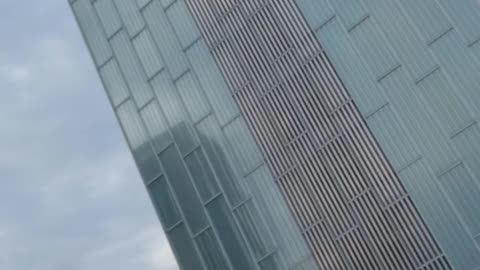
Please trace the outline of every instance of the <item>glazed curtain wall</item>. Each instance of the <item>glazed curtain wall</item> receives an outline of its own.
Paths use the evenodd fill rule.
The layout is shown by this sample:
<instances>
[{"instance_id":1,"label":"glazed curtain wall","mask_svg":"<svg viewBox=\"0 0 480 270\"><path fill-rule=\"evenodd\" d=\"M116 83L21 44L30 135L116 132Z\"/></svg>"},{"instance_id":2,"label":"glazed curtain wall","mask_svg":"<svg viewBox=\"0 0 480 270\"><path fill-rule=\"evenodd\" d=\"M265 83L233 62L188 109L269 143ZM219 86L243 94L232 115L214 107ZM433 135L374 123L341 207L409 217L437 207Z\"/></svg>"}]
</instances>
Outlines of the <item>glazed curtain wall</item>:
<instances>
[{"instance_id":1,"label":"glazed curtain wall","mask_svg":"<svg viewBox=\"0 0 480 270\"><path fill-rule=\"evenodd\" d=\"M266 269L318 269L286 203L280 193L248 128L246 123L192 18L184 1L112 0L70 0L71 5L118 119L162 224L181 268L186 270L213 269Z\"/></svg>"},{"instance_id":2,"label":"glazed curtain wall","mask_svg":"<svg viewBox=\"0 0 480 270\"><path fill-rule=\"evenodd\" d=\"M480 115L480 2L472 0L302 0L297 0L297 4L329 57L360 111L414 202L454 269L461 270L480 269L480 129L478 122Z\"/></svg>"},{"instance_id":3,"label":"glazed curtain wall","mask_svg":"<svg viewBox=\"0 0 480 270\"><path fill-rule=\"evenodd\" d=\"M440 194L429 188L430 182L422 183L422 187L412 188L421 170L411 163L423 164L423 160L411 159L403 154L414 147L402 142L389 148L378 138L391 162L386 160L365 122L366 117L375 136L380 130L391 137L401 135L401 129L387 119L392 116L391 107L382 103L376 104L380 92L365 74L344 74L343 70L353 68L354 60L347 50L339 51L346 46L338 29L327 28L330 48L342 61L338 76L329 59L312 31L328 21L335 21L336 17L323 4L323 0L247 0L187 0L210 49L228 82L231 91L264 153L275 179L292 209L305 237L322 269L450 269L450 265L413 204L412 196L430 223L432 215L436 216L445 233L449 232L449 217L440 212L424 211L425 207L440 209L444 204L426 206L425 203L433 203ZM370 28L356 35L369 52L368 59L379 61L370 67L380 69L390 60L375 46L378 41L371 38ZM343 17L356 23L355 13L359 10L360 1L331 0L334 4L350 12ZM468 242L456 252L464 252L468 257L475 249ZM422 113L412 108L414 104L402 104L411 116ZM391 69L386 69L375 78L386 77ZM358 20L367 22L368 18L360 16ZM322 42L322 28L317 34ZM368 69L357 67L368 74ZM454 239L459 242L471 239ZM346 80L346 88L340 79ZM452 223L460 223L454 217ZM392 16L384 10L385 16ZM303 15L308 19L309 27Z\"/></svg>"}]
</instances>

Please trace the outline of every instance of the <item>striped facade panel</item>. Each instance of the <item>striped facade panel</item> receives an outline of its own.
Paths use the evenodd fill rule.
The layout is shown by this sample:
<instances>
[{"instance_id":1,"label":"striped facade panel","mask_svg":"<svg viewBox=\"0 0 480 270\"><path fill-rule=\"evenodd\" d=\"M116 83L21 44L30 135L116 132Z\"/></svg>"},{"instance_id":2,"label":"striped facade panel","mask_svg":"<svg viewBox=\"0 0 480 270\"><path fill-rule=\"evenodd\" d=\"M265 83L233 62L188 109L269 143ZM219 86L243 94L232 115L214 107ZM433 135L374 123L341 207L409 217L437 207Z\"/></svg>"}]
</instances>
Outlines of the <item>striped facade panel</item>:
<instances>
[{"instance_id":1,"label":"striped facade panel","mask_svg":"<svg viewBox=\"0 0 480 270\"><path fill-rule=\"evenodd\" d=\"M266 165L263 157L229 89L227 82L208 49L207 41L201 36L184 0L69 0L113 108L149 194L181 269L187 270L216 269L260 270L285 269L313 270L318 268L289 208Z\"/></svg>"},{"instance_id":2,"label":"striped facade panel","mask_svg":"<svg viewBox=\"0 0 480 270\"><path fill-rule=\"evenodd\" d=\"M426 0L422 1L408 0L397 1L391 0L296 0L296 2L354 100L367 124L419 212L453 269L462 270L480 269L480 252L478 226L480 198L480 136L478 122L480 115L480 83L478 79L480 68L480 2L471 0ZM444 269L433 262L417 269ZM319 14L326 14L320 21Z\"/></svg>"},{"instance_id":3,"label":"striped facade panel","mask_svg":"<svg viewBox=\"0 0 480 270\"><path fill-rule=\"evenodd\" d=\"M411 96L401 96L401 87L408 81L409 93L415 90L416 84L407 80L397 56L403 56L419 78L436 68L435 57L418 49L424 44L409 20L402 17L403 7L396 5L392 11L381 1L359 1L337 0L329 2L322 0L270 0L226 1L188 0L188 5L199 26L210 52L214 57L228 83L230 90L264 155L277 184L288 203L321 269L452 269L447 258L434 239L418 210L425 212L434 207L435 197L421 205L418 197L432 195L421 189L412 194L408 189L415 184L416 171L402 177L416 163L432 163L438 168L448 165L454 148L452 143L427 140L441 132L439 127L433 127L427 111ZM405 28L402 34L415 38L414 42L402 41L382 28L393 30L397 24ZM380 14L393 17L389 24L381 24L372 15L371 6ZM396 124L402 118L408 118L415 124L410 130ZM410 133L423 125L432 129L413 138ZM391 40L398 41L398 52L382 45ZM326 49L319 43L324 33L332 41ZM474 181L465 176L465 171L459 171L466 186ZM411 110L399 115L398 106L405 106ZM421 148L410 143L417 139L425 143ZM463 202L461 211L470 211L468 205ZM445 209L455 216L454 208L450 206ZM328 49L334 51L331 62ZM450 193L461 192L464 186ZM404 184L409 176L413 181ZM339 26L340 18L346 23ZM468 199L476 200L472 193ZM391 102L393 98L403 103ZM392 80L390 74L397 74ZM443 110L442 104L436 110ZM423 60L416 64L415 59ZM431 154L428 158L423 152Z\"/></svg>"}]
</instances>

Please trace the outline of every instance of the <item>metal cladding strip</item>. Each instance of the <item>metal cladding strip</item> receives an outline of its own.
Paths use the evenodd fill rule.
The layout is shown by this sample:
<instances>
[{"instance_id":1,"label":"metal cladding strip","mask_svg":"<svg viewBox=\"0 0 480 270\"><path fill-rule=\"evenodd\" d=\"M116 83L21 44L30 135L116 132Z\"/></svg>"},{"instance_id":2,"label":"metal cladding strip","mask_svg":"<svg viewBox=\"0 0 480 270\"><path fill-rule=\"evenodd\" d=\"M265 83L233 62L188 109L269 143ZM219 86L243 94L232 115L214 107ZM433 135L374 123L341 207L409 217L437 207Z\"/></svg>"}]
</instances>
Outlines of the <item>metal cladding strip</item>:
<instances>
[{"instance_id":1,"label":"metal cladding strip","mask_svg":"<svg viewBox=\"0 0 480 270\"><path fill-rule=\"evenodd\" d=\"M290 0L219 0L215 1L199 0L187 0L189 8L195 18L210 49L229 84L232 94L239 105L257 141L261 147L278 185L292 210L321 268L327 269L452 269L427 228L394 170L386 159L321 46L306 23L294 1Z\"/></svg>"}]
</instances>

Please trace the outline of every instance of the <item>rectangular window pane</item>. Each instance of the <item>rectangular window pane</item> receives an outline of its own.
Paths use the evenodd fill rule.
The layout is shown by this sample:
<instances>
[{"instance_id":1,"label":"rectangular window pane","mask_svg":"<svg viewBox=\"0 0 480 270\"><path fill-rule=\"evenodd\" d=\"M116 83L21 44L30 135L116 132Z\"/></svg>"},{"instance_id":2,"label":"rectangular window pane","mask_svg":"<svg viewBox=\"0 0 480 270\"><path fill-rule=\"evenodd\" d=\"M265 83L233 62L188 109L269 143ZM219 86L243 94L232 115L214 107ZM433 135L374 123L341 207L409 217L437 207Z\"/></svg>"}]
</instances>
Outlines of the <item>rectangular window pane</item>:
<instances>
[{"instance_id":1,"label":"rectangular window pane","mask_svg":"<svg viewBox=\"0 0 480 270\"><path fill-rule=\"evenodd\" d=\"M210 228L196 238L196 242L208 270L226 270L230 269L226 260L225 256L220 248L219 243L214 233Z\"/></svg>"},{"instance_id":2,"label":"rectangular window pane","mask_svg":"<svg viewBox=\"0 0 480 270\"><path fill-rule=\"evenodd\" d=\"M207 221L202 202L200 200L196 192L193 184L187 172L187 170L178 152L174 146L170 146L163 152L159 156L167 176L175 193L183 213L192 233L195 233L207 227Z\"/></svg>"},{"instance_id":3,"label":"rectangular window pane","mask_svg":"<svg viewBox=\"0 0 480 270\"><path fill-rule=\"evenodd\" d=\"M93 7L89 1L77 1L71 6L74 12L79 25L85 37L86 42L92 54L93 59L97 66L99 66L106 62L112 55L112 51L108 42L106 35L98 18Z\"/></svg>"},{"instance_id":4,"label":"rectangular window pane","mask_svg":"<svg viewBox=\"0 0 480 270\"><path fill-rule=\"evenodd\" d=\"M209 116L197 125L197 132L205 151L211 162L220 184L223 188L229 201L234 205L238 204L246 199L244 189L234 168L231 164L229 157L232 154L228 152L225 143L225 139L220 129L213 116Z\"/></svg>"},{"instance_id":5,"label":"rectangular window pane","mask_svg":"<svg viewBox=\"0 0 480 270\"><path fill-rule=\"evenodd\" d=\"M175 82L181 97L184 102L187 109L194 123L205 117L211 110L202 88L199 83L195 75L190 71L181 77Z\"/></svg>"},{"instance_id":6,"label":"rectangular window pane","mask_svg":"<svg viewBox=\"0 0 480 270\"><path fill-rule=\"evenodd\" d=\"M148 136L139 116L135 104L130 100L117 107L117 115L131 149L131 150L144 181L148 182L157 177L161 172L156 156L149 142Z\"/></svg>"},{"instance_id":7,"label":"rectangular window pane","mask_svg":"<svg viewBox=\"0 0 480 270\"><path fill-rule=\"evenodd\" d=\"M206 206L212 221L213 225L217 232L220 240L231 262L233 269L240 270L253 269L252 263L248 257L244 242L241 238L238 228L234 222L233 217L223 197L219 197Z\"/></svg>"},{"instance_id":8,"label":"rectangular window pane","mask_svg":"<svg viewBox=\"0 0 480 270\"><path fill-rule=\"evenodd\" d=\"M147 80L147 77L129 38L125 31L120 31L111 39L111 44L118 61L120 67L130 88L132 94L135 100L136 104L140 107L153 97L153 94L150 86Z\"/></svg>"},{"instance_id":9,"label":"rectangular window pane","mask_svg":"<svg viewBox=\"0 0 480 270\"><path fill-rule=\"evenodd\" d=\"M112 36L115 32L121 28L122 22L119 16L116 8L114 4L113 5L113 0L97 0L94 4L96 10L101 21L106 34L108 37Z\"/></svg>"},{"instance_id":10,"label":"rectangular window pane","mask_svg":"<svg viewBox=\"0 0 480 270\"><path fill-rule=\"evenodd\" d=\"M201 149L197 149L185 158L186 164L195 182L203 201L207 201L208 200L220 192L219 188L214 175L212 171L202 150Z\"/></svg>"},{"instance_id":11,"label":"rectangular window pane","mask_svg":"<svg viewBox=\"0 0 480 270\"><path fill-rule=\"evenodd\" d=\"M156 210L159 216L161 221L164 225L166 229L171 227L180 221L181 217L177 206L169 187L165 178L163 176L151 183L148 187L149 192L153 202Z\"/></svg>"},{"instance_id":12,"label":"rectangular window pane","mask_svg":"<svg viewBox=\"0 0 480 270\"><path fill-rule=\"evenodd\" d=\"M116 60L117 59L112 59L100 69L99 72L101 78L108 95L113 105L116 106L129 97L130 95L128 87L124 79L120 69Z\"/></svg>"},{"instance_id":13,"label":"rectangular window pane","mask_svg":"<svg viewBox=\"0 0 480 270\"><path fill-rule=\"evenodd\" d=\"M157 102L153 101L143 108L140 113L144 121L151 138L152 138L152 143L157 153L162 151L169 145L174 142L170 134L168 125L160 108Z\"/></svg>"},{"instance_id":14,"label":"rectangular window pane","mask_svg":"<svg viewBox=\"0 0 480 270\"><path fill-rule=\"evenodd\" d=\"M188 66L188 62L184 55L181 45L173 28L167 18L162 6L159 1L154 1L146 7L143 11L146 21L148 25L164 59L166 65L171 74L174 79L178 78L181 74L187 70Z\"/></svg>"},{"instance_id":15,"label":"rectangular window pane","mask_svg":"<svg viewBox=\"0 0 480 270\"><path fill-rule=\"evenodd\" d=\"M184 105L183 104L176 88L167 72L162 72L156 76L151 82L155 93L156 94L160 105L171 128L173 136L179 147L182 154L184 155L190 152L197 144L194 137L193 129Z\"/></svg>"},{"instance_id":16,"label":"rectangular window pane","mask_svg":"<svg viewBox=\"0 0 480 270\"><path fill-rule=\"evenodd\" d=\"M139 32L143 28L145 24L136 1L130 0L114 0L120 15L127 29L129 36L133 36Z\"/></svg>"},{"instance_id":17,"label":"rectangular window pane","mask_svg":"<svg viewBox=\"0 0 480 270\"><path fill-rule=\"evenodd\" d=\"M150 78L164 67L163 61L159 51L158 50L148 29L145 29L133 39L133 44L139 56L140 60L144 67L147 75Z\"/></svg>"},{"instance_id":18,"label":"rectangular window pane","mask_svg":"<svg viewBox=\"0 0 480 270\"><path fill-rule=\"evenodd\" d=\"M167 234L170 240L170 243L174 252L178 258L178 261L181 265L181 270L200 270L204 269L204 268L200 260L199 255L195 249L193 241L189 235L184 224L181 224L169 232Z\"/></svg>"},{"instance_id":19,"label":"rectangular window pane","mask_svg":"<svg viewBox=\"0 0 480 270\"><path fill-rule=\"evenodd\" d=\"M200 33L184 1L185 0L177 0L174 4L169 7L166 13L174 28L176 33L179 35L179 39L184 49L200 36Z\"/></svg>"}]
</instances>

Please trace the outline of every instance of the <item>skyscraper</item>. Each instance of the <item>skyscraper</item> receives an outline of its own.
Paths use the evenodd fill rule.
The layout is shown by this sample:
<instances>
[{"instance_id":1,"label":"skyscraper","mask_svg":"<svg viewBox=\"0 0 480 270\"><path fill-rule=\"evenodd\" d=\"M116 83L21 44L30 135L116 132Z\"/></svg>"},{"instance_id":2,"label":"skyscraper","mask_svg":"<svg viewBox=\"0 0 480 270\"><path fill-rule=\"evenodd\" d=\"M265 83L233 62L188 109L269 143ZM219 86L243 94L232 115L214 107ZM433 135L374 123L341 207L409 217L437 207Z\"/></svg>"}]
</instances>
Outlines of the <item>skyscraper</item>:
<instances>
[{"instance_id":1,"label":"skyscraper","mask_svg":"<svg viewBox=\"0 0 480 270\"><path fill-rule=\"evenodd\" d=\"M480 269L480 130L478 126L480 97L480 4L472 0L404 0L77 0L70 2L108 95L177 259L183 269L446 269L469 270Z\"/></svg>"}]
</instances>

